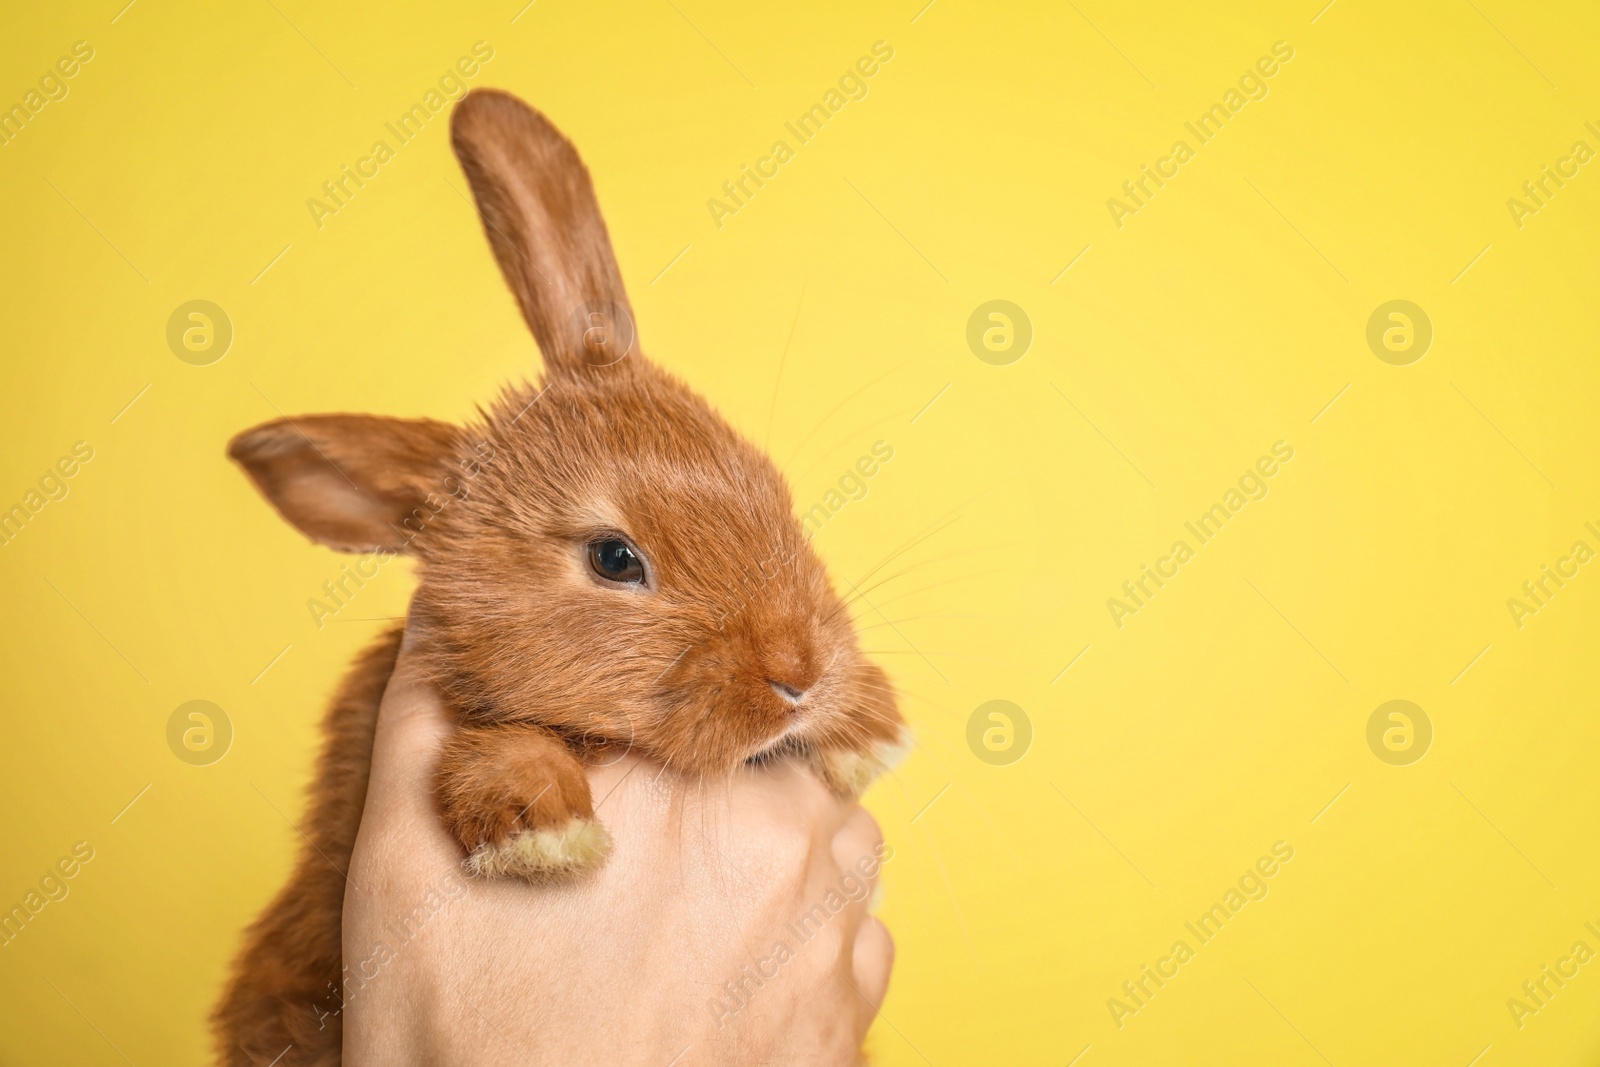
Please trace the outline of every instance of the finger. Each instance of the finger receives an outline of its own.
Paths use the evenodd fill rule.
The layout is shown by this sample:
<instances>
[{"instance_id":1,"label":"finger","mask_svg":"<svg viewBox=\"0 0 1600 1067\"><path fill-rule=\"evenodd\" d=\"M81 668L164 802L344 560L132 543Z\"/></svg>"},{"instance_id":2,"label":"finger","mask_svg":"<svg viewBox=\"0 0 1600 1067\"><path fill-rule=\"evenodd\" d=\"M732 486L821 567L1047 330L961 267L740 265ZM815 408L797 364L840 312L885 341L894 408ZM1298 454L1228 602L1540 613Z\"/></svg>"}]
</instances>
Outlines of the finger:
<instances>
[{"instance_id":1,"label":"finger","mask_svg":"<svg viewBox=\"0 0 1600 1067\"><path fill-rule=\"evenodd\" d=\"M724 819L735 837L761 839L773 835L797 838L808 845L820 877L833 863L832 840L855 807L841 802L807 767L793 760L779 760L768 764L740 766L715 789L697 793L694 806Z\"/></svg>"},{"instance_id":2,"label":"finger","mask_svg":"<svg viewBox=\"0 0 1600 1067\"><path fill-rule=\"evenodd\" d=\"M876 894L876 885L881 865L881 857L886 851L877 822L865 809L855 804L831 842L831 857L837 870L836 883L846 900L841 919L845 923L847 936L853 937L866 919Z\"/></svg>"},{"instance_id":3,"label":"finger","mask_svg":"<svg viewBox=\"0 0 1600 1067\"><path fill-rule=\"evenodd\" d=\"M859 993L858 1034L863 1037L880 1008L886 995L895 955L894 942L886 926L874 916L868 916L857 931L852 953L853 980Z\"/></svg>"},{"instance_id":4,"label":"finger","mask_svg":"<svg viewBox=\"0 0 1600 1067\"><path fill-rule=\"evenodd\" d=\"M403 645L381 701L374 737L365 819L436 824L432 799L432 776L437 751L452 728L442 697L420 671L415 653Z\"/></svg>"},{"instance_id":5,"label":"finger","mask_svg":"<svg viewBox=\"0 0 1600 1067\"><path fill-rule=\"evenodd\" d=\"M852 872L872 883L876 880L884 838L876 819L863 806L855 805L848 812L832 839L832 854L841 872Z\"/></svg>"}]
</instances>

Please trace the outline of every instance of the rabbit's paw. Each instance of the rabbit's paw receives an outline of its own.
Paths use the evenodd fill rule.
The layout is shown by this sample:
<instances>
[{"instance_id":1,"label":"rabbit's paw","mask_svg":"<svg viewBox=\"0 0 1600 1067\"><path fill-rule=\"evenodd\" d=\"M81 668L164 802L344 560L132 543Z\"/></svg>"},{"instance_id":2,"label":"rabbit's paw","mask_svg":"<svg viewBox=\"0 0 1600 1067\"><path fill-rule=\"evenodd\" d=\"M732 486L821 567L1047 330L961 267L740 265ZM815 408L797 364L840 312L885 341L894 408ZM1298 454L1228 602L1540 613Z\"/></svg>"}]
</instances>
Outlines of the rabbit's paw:
<instances>
[{"instance_id":1,"label":"rabbit's paw","mask_svg":"<svg viewBox=\"0 0 1600 1067\"><path fill-rule=\"evenodd\" d=\"M902 726L894 740L873 741L865 751L850 749L828 749L818 752L813 759L814 766L827 785L837 793L844 796L859 796L882 774L900 765L908 755L912 746L912 737L908 728Z\"/></svg>"},{"instance_id":2,"label":"rabbit's paw","mask_svg":"<svg viewBox=\"0 0 1600 1067\"><path fill-rule=\"evenodd\" d=\"M537 882L574 876L599 866L609 852L612 839L594 818L588 784L582 764L556 735L536 727L510 725L462 729L446 743L435 779L446 824L469 853L465 866L472 874L487 877L516 877Z\"/></svg>"},{"instance_id":3,"label":"rabbit's paw","mask_svg":"<svg viewBox=\"0 0 1600 1067\"><path fill-rule=\"evenodd\" d=\"M609 853L612 844L610 836L601 824L589 819L574 818L558 829L518 830L499 842L481 842L468 857L465 865L472 874L485 877L509 876L538 881L569 874L576 874L599 865Z\"/></svg>"}]
</instances>

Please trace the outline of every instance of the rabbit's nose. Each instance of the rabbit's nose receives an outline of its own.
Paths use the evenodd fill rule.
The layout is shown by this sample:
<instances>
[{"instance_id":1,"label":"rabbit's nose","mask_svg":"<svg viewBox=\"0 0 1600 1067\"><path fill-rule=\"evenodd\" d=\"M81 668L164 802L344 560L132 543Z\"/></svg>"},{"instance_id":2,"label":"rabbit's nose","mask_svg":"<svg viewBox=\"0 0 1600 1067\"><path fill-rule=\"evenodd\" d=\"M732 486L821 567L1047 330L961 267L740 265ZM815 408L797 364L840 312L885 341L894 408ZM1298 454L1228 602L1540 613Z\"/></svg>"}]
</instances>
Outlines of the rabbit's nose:
<instances>
[{"instance_id":1,"label":"rabbit's nose","mask_svg":"<svg viewBox=\"0 0 1600 1067\"><path fill-rule=\"evenodd\" d=\"M762 650L760 672L774 692L788 705L788 711L797 709L806 694L820 680L820 673L808 648L786 643L778 647Z\"/></svg>"},{"instance_id":2,"label":"rabbit's nose","mask_svg":"<svg viewBox=\"0 0 1600 1067\"><path fill-rule=\"evenodd\" d=\"M798 706L805 694L805 690L799 689L785 683L769 678L767 684L786 702L792 706Z\"/></svg>"}]
</instances>

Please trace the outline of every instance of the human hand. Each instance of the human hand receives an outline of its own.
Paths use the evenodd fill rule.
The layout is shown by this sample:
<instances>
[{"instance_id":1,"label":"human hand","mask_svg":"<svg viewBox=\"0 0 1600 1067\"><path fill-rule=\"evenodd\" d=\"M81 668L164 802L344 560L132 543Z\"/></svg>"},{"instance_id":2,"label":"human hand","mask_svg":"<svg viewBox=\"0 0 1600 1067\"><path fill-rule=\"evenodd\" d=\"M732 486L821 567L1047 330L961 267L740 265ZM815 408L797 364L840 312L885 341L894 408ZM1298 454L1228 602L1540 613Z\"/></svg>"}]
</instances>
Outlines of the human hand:
<instances>
[{"instance_id":1,"label":"human hand","mask_svg":"<svg viewBox=\"0 0 1600 1067\"><path fill-rule=\"evenodd\" d=\"M871 815L834 797L807 770L788 762L741 770L727 780L688 780L629 756L588 771L597 813L616 843L604 867L587 878L555 886L470 878L461 869L462 850L441 823L432 792L432 767L451 726L437 693L418 675L404 648L380 709L365 811L351 863L343 916L345 1065L603 1064L659 1067L710 1064L851 1064L886 992L894 951L888 932L866 909L880 864L891 856Z\"/></svg>"}]
</instances>

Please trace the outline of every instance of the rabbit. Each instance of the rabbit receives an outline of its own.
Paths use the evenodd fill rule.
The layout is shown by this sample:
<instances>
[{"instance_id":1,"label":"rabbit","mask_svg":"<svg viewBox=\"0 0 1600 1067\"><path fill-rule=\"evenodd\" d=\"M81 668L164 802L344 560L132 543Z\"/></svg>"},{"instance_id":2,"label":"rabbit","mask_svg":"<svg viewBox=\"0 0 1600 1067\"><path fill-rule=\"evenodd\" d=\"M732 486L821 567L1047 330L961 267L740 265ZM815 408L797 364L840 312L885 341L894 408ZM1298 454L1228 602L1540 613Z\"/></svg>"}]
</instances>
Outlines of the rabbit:
<instances>
[{"instance_id":1,"label":"rabbit","mask_svg":"<svg viewBox=\"0 0 1600 1067\"><path fill-rule=\"evenodd\" d=\"M848 611L794 515L788 486L775 465L684 384L639 354L631 310L588 174L572 144L541 114L509 93L480 89L463 96L451 116L451 142L470 183L492 251L545 360L540 386L512 385L470 424L343 414L280 419L238 434L227 452L282 517L313 541L346 552L412 555L418 564L412 614L416 654L454 716L434 777L439 814L460 844L471 876L544 882L578 878L605 861L611 841L595 815L584 764L620 746L690 777L730 773L740 765L780 757L805 759L839 796L854 797L902 755L908 737L890 681L861 651ZM248 931L212 1020L221 1064L337 1065L341 1036L335 1004L341 977L340 923L347 869L365 797L377 709L400 647L399 629L379 639L355 662L328 712L299 859L289 882Z\"/></svg>"}]
</instances>

